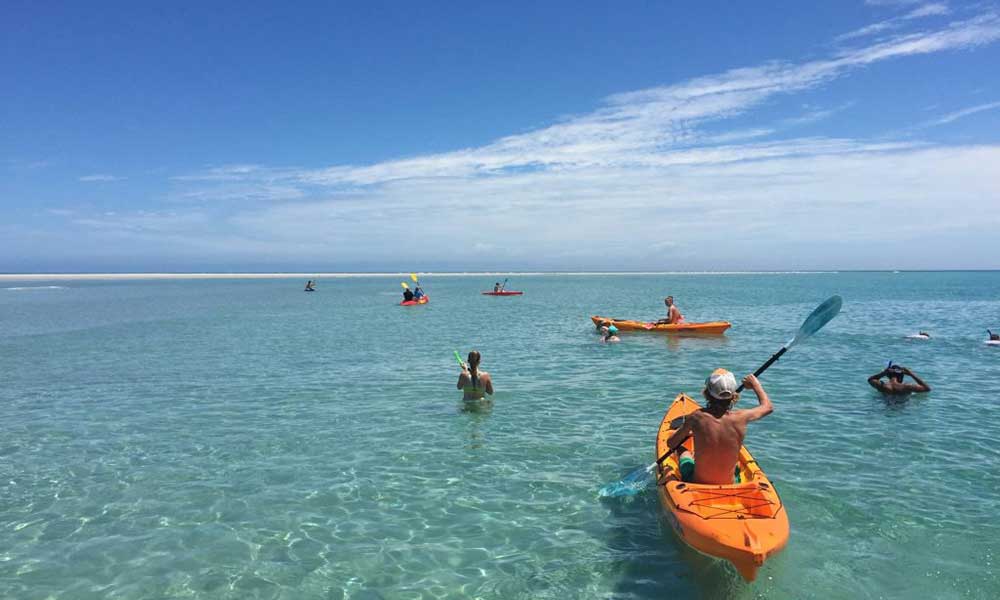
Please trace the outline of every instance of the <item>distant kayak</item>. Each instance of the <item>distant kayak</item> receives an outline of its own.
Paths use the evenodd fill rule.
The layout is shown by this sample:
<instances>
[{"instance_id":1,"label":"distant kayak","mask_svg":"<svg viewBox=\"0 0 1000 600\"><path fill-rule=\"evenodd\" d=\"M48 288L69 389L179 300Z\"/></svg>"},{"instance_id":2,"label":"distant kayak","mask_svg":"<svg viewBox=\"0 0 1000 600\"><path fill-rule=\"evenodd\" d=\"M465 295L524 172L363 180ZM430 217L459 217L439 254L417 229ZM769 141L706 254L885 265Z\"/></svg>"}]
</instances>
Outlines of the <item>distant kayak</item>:
<instances>
[{"instance_id":1,"label":"distant kayak","mask_svg":"<svg viewBox=\"0 0 1000 600\"><path fill-rule=\"evenodd\" d=\"M905 337L908 339L929 340L930 336L922 334L912 334Z\"/></svg>"},{"instance_id":2,"label":"distant kayak","mask_svg":"<svg viewBox=\"0 0 1000 600\"><path fill-rule=\"evenodd\" d=\"M984 343L987 345L994 346L1000 346L1000 340L986 340Z\"/></svg>"},{"instance_id":3,"label":"distant kayak","mask_svg":"<svg viewBox=\"0 0 1000 600\"><path fill-rule=\"evenodd\" d=\"M715 322L668 324L660 324L598 316L590 317L597 327L608 321L620 330L629 331L648 331L684 334L722 334L732 325L728 322L721 321Z\"/></svg>"},{"instance_id":4,"label":"distant kayak","mask_svg":"<svg viewBox=\"0 0 1000 600\"><path fill-rule=\"evenodd\" d=\"M782 550L788 541L790 530L788 516L774 487L746 448L741 446L738 459L739 482L731 484L707 484L685 483L680 479L677 453L673 453L657 467L657 485L660 502L668 517L668 521L678 536L691 547L707 555L730 561L739 573L748 581L753 581L764 562ZM661 423L656 442L656 459L669 450L668 439L674 431L671 427L672 422L701 408L694 400L684 394L679 394L671 405ZM693 439L689 439L682 446L697 453Z\"/></svg>"},{"instance_id":5,"label":"distant kayak","mask_svg":"<svg viewBox=\"0 0 1000 600\"><path fill-rule=\"evenodd\" d=\"M490 296L510 296L523 295L523 291L484 291L480 294Z\"/></svg>"},{"instance_id":6,"label":"distant kayak","mask_svg":"<svg viewBox=\"0 0 1000 600\"><path fill-rule=\"evenodd\" d=\"M402 301L399 306L413 306L418 305L425 304L429 302L429 296L423 296L418 300Z\"/></svg>"}]
</instances>

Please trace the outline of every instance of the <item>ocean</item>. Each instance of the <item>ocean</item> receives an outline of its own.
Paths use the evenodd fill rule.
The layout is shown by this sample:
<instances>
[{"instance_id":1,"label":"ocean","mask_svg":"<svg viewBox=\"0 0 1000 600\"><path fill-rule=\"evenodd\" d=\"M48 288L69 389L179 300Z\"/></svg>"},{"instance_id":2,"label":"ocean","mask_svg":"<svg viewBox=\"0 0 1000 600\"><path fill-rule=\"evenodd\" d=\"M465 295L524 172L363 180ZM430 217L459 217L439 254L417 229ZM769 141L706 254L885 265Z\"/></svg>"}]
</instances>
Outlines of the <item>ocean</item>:
<instances>
[{"instance_id":1,"label":"ocean","mask_svg":"<svg viewBox=\"0 0 1000 600\"><path fill-rule=\"evenodd\" d=\"M21 599L154 598L997 598L1000 594L997 554L1000 544L1000 347L985 346L986 328L1000 329L1000 272L832 272L828 273L512 275L506 287L525 291L521 297L480 296L504 275L422 276L430 304L400 308L401 276L319 277L316 293L302 293L305 279L0 280L0 597ZM600 498L598 489L653 461L657 425L677 392L698 396L708 372L717 367L749 373L786 342L813 308L833 293L845 299L841 315L761 376L776 412L749 427L746 443L780 493L792 526L788 547L765 565L755 583L745 583L728 564L695 553L676 538L662 516L655 490L624 498ZM589 315L644 319L663 316L666 294L672 294L688 321L729 320L734 326L722 337L681 337L623 332L620 345L599 344ZM461 401L453 353L479 349L497 390L492 406L468 407ZM889 361L910 367L934 388L930 393L889 402L865 383ZM921 329L932 334L927 342L904 337Z\"/></svg>"}]
</instances>

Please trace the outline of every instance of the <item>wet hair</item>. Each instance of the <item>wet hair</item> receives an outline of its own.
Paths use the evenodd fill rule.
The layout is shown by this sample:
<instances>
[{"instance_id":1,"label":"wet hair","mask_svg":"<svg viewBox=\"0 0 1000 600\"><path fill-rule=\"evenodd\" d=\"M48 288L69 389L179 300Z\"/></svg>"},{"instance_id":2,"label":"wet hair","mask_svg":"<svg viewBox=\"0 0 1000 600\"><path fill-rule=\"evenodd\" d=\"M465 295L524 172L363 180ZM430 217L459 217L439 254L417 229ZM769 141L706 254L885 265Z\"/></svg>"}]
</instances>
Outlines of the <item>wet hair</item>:
<instances>
[{"instance_id":1,"label":"wet hair","mask_svg":"<svg viewBox=\"0 0 1000 600\"><path fill-rule=\"evenodd\" d=\"M481 354L477 351L473 350L468 353L467 359L473 386L473 388L478 388L478 366L481 360Z\"/></svg>"}]
</instances>

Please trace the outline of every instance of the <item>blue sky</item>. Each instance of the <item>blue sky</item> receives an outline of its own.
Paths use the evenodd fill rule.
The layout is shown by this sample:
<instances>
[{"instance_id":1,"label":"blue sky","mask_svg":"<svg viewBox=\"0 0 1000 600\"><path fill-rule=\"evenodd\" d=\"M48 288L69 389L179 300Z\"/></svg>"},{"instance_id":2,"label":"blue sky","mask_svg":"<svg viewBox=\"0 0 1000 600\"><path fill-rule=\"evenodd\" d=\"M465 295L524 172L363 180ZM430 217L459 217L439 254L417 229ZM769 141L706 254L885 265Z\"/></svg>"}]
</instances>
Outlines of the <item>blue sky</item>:
<instances>
[{"instance_id":1,"label":"blue sky","mask_svg":"<svg viewBox=\"0 0 1000 600\"><path fill-rule=\"evenodd\" d=\"M216 3L158 6L137 3L6 3L0 33L0 272L264 270L676 270L1000 268L1000 6L995 2L846 1L827 3L496 3L480 7L467 3L298 3L292 7Z\"/></svg>"}]
</instances>

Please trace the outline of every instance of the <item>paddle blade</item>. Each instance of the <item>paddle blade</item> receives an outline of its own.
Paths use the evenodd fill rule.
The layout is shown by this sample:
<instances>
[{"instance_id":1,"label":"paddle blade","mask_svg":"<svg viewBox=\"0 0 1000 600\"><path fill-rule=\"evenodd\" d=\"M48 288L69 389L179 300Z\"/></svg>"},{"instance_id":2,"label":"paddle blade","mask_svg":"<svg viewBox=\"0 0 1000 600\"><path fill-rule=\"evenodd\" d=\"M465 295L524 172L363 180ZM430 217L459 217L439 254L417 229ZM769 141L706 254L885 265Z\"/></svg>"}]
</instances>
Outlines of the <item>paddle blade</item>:
<instances>
[{"instance_id":1,"label":"paddle blade","mask_svg":"<svg viewBox=\"0 0 1000 600\"><path fill-rule=\"evenodd\" d=\"M655 466L655 462L649 466L637 468L621 480L604 486L598 492L599 497L614 497L633 496L638 494L645 490L654 480L653 470Z\"/></svg>"},{"instance_id":2,"label":"paddle blade","mask_svg":"<svg viewBox=\"0 0 1000 600\"><path fill-rule=\"evenodd\" d=\"M418 278L416 274L415 273L411 273L410 276L411 280L416 283L417 281L418 283Z\"/></svg>"},{"instance_id":3,"label":"paddle blade","mask_svg":"<svg viewBox=\"0 0 1000 600\"><path fill-rule=\"evenodd\" d=\"M465 368L465 365L461 358L461 357L457 349L454 353L455 358L458 363L460 367Z\"/></svg>"},{"instance_id":4,"label":"paddle blade","mask_svg":"<svg viewBox=\"0 0 1000 600\"><path fill-rule=\"evenodd\" d=\"M793 339L785 346L786 349L790 348L797 343L803 341L821 329L840 312L842 305L842 298L838 295L834 295L828 299L815 309L803 323Z\"/></svg>"},{"instance_id":5,"label":"paddle blade","mask_svg":"<svg viewBox=\"0 0 1000 600\"><path fill-rule=\"evenodd\" d=\"M405 282L401 282L401 284L402 288L406 289L410 289L408 287L408 284Z\"/></svg>"}]
</instances>

